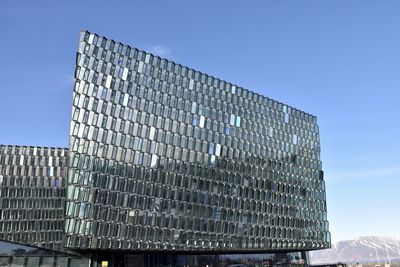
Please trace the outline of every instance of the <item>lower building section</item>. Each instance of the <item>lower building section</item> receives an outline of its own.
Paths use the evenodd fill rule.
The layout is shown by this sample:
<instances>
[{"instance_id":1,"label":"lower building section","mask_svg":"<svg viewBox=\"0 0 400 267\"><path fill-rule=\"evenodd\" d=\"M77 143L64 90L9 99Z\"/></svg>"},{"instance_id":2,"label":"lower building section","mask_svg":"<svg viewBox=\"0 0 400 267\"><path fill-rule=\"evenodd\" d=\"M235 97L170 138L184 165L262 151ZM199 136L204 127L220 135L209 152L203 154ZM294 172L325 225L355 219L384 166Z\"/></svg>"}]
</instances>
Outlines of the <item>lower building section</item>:
<instances>
[{"instance_id":1,"label":"lower building section","mask_svg":"<svg viewBox=\"0 0 400 267\"><path fill-rule=\"evenodd\" d=\"M307 252L274 253L240 254L190 254L168 253L161 253L133 254L99 251L87 253L63 253L45 249L12 243L0 241L0 266L41 267L141 267L214 267L218 266L227 267L231 267L292 266L307 266Z\"/></svg>"},{"instance_id":2,"label":"lower building section","mask_svg":"<svg viewBox=\"0 0 400 267\"><path fill-rule=\"evenodd\" d=\"M308 266L307 261L307 252L291 252L289 253L276 253L238 254L162 254L158 253L154 254L121 254L107 255L102 253L92 256L93 261L97 263L91 266L100 267L106 266L111 267L124 267L128 266L143 267L215 267L219 266L226 267L249 267L280 266Z\"/></svg>"},{"instance_id":3,"label":"lower building section","mask_svg":"<svg viewBox=\"0 0 400 267\"><path fill-rule=\"evenodd\" d=\"M19 244L8 242L0 241L0 266L25 267L67 267L71 266L76 267L85 267L90 266L90 257L84 256L73 252L69 253L60 252L53 250Z\"/></svg>"}]
</instances>

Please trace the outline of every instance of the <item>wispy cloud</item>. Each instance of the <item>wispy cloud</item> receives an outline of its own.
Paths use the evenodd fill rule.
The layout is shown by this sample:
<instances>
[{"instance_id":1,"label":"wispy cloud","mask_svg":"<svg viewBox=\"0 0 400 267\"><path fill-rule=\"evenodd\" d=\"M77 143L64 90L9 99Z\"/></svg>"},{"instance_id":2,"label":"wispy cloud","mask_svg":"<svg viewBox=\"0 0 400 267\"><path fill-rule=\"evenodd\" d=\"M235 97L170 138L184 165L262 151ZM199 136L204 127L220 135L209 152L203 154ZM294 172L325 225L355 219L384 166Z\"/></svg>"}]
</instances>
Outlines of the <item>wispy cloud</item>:
<instances>
[{"instance_id":1,"label":"wispy cloud","mask_svg":"<svg viewBox=\"0 0 400 267\"><path fill-rule=\"evenodd\" d=\"M73 73L64 73L66 74L53 75L52 74L51 79L46 77L41 78L35 82L37 85L34 90L38 92L36 93L42 94L46 94L50 92L56 93L61 92L67 92L72 90L74 84L74 80Z\"/></svg>"},{"instance_id":2,"label":"wispy cloud","mask_svg":"<svg viewBox=\"0 0 400 267\"><path fill-rule=\"evenodd\" d=\"M358 180L363 180L380 179L397 177L400 178L400 166L386 166L388 167L376 168L368 168L360 170L354 170L342 171L332 172L328 173L328 177L334 181Z\"/></svg>"},{"instance_id":3,"label":"wispy cloud","mask_svg":"<svg viewBox=\"0 0 400 267\"><path fill-rule=\"evenodd\" d=\"M154 54L162 57L170 55L171 51L171 49L163 45L157 44L159 45L150 46L152 47L147 48L147 52L148 51Z\"/></svg>"},{"instance_id":4,"label":"wispy cloud","mask_svg":"<svg viewBox=\"0 0 400 267\"><path fill-rule=\"evenodd\" d=\"M71 88L73 87L74 81L73 73L68 73L59 77L56 81L60 89Z\"/></svg>"}]
</instances>

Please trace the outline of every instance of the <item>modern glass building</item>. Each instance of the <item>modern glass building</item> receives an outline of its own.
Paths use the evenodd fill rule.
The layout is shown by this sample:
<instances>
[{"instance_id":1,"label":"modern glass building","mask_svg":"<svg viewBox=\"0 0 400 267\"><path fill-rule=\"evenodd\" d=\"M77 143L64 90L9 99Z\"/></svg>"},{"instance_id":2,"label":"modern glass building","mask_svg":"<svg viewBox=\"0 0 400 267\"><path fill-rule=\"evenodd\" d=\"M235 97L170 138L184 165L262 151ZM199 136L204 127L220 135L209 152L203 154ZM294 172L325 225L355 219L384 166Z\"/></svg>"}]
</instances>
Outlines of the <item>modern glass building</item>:
<instances>
[{"instance_id":1,"label":"modern glass building","mask_svg":"<svg viewBox=\"0 0 400 267\"><path fill-rule=\"evenodd\" d=\"M65 191L67 164L66 165L67 148L0 145L0 266L89 266L87 258L65 248L64 243Z\"/></svg>"},{"instance_id":2,"label":"modern glass building","mask_svg":"<svg viewBox=\"0 0 400 267\"><path fill-rule=\"evenodd\" d=\"M91 265L126 266L133 262L139 266L222 266L266 264L305 265L306 251L331 247L326 212L325 187L320 158L320 141L316 117L241 87L115 41L85 31L80 33L76 65L70 132L69 148L56 155L47 152L45 162L24 160L34 154L29 147L22 161L15 147L2 147L1 165L2 181L13 175L18 175L18 169L38 168L46 163L39 173L51 182L37 186L52 186L53 194L59 193L61 215L58 222L65 225L50 228L60 234L57 245L50 245L15 237L10 232L10 226L0 228L4 240L78 253L90 259ZM9 183L2 182L1 201L8 201L10 194ZM31 183L23 182L21 186L32 187ZM11 161L7 153L15 155ZM55 175L56 165L61 170ZM41 229L49 229L44 224ZM65 152L68 156L65 164Z\"/></svg>"},{"instance_id":3,"label":"modern glass building","mask_svg":"<svg viewBox=\"0 0 400 267\"><path fill-rule=\"evenodd\" d=\"M59 251L64 249L64 227L63 222L64 216L66 160L67 149L61 148L36 147L30 146L8 146L0 145L0 240L15 242Z\"/></svg>"}]
</instances>

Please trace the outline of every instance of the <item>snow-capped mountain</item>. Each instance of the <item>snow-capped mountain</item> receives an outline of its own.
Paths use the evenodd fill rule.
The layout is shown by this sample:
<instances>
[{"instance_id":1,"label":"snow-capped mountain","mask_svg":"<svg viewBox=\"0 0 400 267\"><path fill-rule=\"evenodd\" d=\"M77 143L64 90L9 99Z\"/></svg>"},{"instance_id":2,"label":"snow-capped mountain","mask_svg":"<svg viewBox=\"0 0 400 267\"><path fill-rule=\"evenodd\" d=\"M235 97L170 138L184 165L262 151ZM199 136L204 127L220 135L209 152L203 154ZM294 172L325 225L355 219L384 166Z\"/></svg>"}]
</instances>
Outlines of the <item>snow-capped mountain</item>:
<instances>
[{"instance_id":1,"label":"snow-capped mountain","mask_svg":"<svg viewBox=\"0 0 400 267\"><path fill-rule=\"evenodd\" d=\"M311 264L336 263L336 262L353 263L357 262L362 263L370 262L379 263L400 262L400 238L396 238L375 236L366 236L364 237L360 237L354 240L341 241L333 244L332 248L323 250L310 252L310 258Z\"/></svg>"}]
</instances>

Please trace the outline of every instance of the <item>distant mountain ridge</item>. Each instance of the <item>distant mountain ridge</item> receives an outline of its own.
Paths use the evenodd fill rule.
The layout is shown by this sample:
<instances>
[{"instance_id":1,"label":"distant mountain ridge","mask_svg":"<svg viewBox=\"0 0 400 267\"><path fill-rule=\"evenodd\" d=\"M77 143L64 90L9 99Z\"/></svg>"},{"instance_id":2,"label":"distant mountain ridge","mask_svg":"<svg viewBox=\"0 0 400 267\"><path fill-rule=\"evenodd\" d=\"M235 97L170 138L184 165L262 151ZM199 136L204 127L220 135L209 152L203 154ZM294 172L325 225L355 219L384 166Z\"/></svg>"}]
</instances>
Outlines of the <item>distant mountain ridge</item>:
<instances>
[{"instance_id":1,"label":"distant mountain ridge","mask_svg":"<svg viewBox=\"0 0 400 267\"><path fill-rule=\"evenodd\" d=\"M357 263L355 262L364 263L371 262L383 264L384 263L396 263L400 262L400 238L373 236L365 236L353 240L341 241L334 244L331 249L328 249L310 252L310 260L311 264L318 264L342 262L347 263Z\"/></svg>"}]
</instances>

